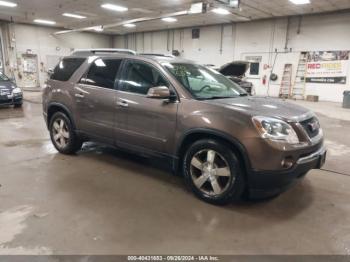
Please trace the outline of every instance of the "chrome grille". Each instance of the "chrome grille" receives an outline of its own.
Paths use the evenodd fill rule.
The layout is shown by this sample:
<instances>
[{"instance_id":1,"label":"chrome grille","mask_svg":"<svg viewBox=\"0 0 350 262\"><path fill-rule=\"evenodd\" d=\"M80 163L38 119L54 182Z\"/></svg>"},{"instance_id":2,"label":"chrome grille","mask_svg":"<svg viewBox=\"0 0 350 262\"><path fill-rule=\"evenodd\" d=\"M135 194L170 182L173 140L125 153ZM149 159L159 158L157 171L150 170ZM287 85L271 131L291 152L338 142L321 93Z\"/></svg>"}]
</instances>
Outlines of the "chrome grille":
<instances>
[{"instance_id":1,"label":"chrome grille","mask_svg":"<svg viewBox=\"0 0 350 262\"><path fill-rule=\"evenodd\" d=\"M2 96L6 96L11 94L11 91L8 89L0 89L0 95Z\"/></svg>"}]
</instances>

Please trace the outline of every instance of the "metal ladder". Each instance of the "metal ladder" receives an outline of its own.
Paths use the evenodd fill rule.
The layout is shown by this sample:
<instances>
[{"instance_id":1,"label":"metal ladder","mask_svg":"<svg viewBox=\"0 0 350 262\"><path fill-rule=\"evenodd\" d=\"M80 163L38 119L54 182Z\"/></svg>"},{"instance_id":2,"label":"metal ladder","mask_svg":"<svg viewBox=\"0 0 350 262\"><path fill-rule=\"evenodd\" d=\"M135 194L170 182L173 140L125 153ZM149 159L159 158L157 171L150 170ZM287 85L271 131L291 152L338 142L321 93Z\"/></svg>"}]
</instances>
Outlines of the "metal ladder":
<instances>
[{"instance_id":1,"label":"metal ladder","mask_svg":"<svg viewBox=\"0 0 350 262\"><path fill-rule=\"evenodd\" d=\"M301 52L297 69L296 74L296 75L293 87L292 86L291 98L304 100L305 98L305 90L306 76L307 56L307 52Z\"/></svg>"},{"instance_id":2,"label":"metal ladder","mask_svg":"<svg viewBox=\"0 0 350 262\"><path fill-rule=\"evenodd\" d=\"M285 64L280 88L279 95L280 98L289 98L290 96L292 81L292 64Z\"/></svg>"}]
</instances>

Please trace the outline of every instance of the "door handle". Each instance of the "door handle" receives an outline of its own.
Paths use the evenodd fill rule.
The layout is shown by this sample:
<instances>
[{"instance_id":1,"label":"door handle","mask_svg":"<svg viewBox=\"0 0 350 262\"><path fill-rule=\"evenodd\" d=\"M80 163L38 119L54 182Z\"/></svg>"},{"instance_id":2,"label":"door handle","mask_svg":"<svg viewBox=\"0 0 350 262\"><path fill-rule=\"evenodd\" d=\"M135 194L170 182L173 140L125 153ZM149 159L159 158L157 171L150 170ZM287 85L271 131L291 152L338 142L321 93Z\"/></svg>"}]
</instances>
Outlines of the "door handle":
<instances>
[{"instance_id":1,"label":"door handle","mask_svg":"<svg viewBox=\"0 0 350 262\"><path fill-rule=\"evenodd\" d=\"M118 101L116 104L121 107L128 107L129 106L127 102L123 100L122 101Z\"/></svg>"},{"instance_id":2,"label":"door handle","mask_svg":"<svg viewBox=\"0 0 350 262\"><path fill-rule=\"evenodd\" d=\"M85 97L84 94L80 93L75 94L75 97L80 98L84 98Z\"/></svg>"}]
</instances>

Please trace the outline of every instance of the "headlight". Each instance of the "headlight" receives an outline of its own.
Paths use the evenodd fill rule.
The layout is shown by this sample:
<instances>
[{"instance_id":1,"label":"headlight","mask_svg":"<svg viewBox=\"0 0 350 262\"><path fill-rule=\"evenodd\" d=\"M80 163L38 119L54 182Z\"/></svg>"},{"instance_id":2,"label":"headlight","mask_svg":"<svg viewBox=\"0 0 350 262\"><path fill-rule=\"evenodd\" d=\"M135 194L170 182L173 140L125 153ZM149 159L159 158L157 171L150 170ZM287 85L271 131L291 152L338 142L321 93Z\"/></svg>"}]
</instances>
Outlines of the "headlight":
<instances>
[{"instance_id":1,"label":"headlight","mask_svg":"<svg viewBox=\"0 0 350 262\"><path fill-rule=\"evenodd\" d=\"M270 139L277 142L285 142L291 144L295 144L299 143L299 140L297 135L293 128L289 124L284 121L275 118L269 117L257 116L252 118L253 122L255 125L261 136L264 138Z\"/></svg>"},{"instance_id":2,"label":"headlight","mask_svg":"<svg viewBox=\"0 0 350 262\"><path fill-rule=\"evenodd\" d=\"M19 87L15 87L13 90L13 94L17 94L22 93L22 91Z\"/></svg>"}]
</instances>

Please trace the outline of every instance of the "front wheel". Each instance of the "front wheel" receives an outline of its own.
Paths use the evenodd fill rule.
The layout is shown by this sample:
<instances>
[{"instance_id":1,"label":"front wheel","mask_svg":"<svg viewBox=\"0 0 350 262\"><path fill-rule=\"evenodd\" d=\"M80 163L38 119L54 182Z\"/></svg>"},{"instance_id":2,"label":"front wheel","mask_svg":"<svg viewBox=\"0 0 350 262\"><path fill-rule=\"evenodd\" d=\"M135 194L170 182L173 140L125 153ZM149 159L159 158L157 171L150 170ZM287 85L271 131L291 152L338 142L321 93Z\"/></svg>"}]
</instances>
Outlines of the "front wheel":
<instances>
[{"instance_id":1,"label":"front wheel","mask_svg":"<svg viewBox=\"0 0 350 262\"><path fill-rule=\"evenodd\" d=\"M49 127L51 140L53 144L58 151L63 154L72 154L76 152L81 149L82 143L78 136L75 133L71 121L65 114L61 112L56 112L53 116L50 121Z\"/></svg>"},{"instance_id":2,"label":"front wheel","mask_svg":"<svg viewBox=\"0 0 350 262\"><path fill-rule=\"evenodd\" d=\"M196 196L207 202L220 205L229 203L240 198L245 188L244 176L237 157L234 152L230 149L228 145L220 141L210 139L206 140L200 140L191 145L188 149L185 155L183 165L183 171L186 182Z\"/></svg>"}]
</instances>

